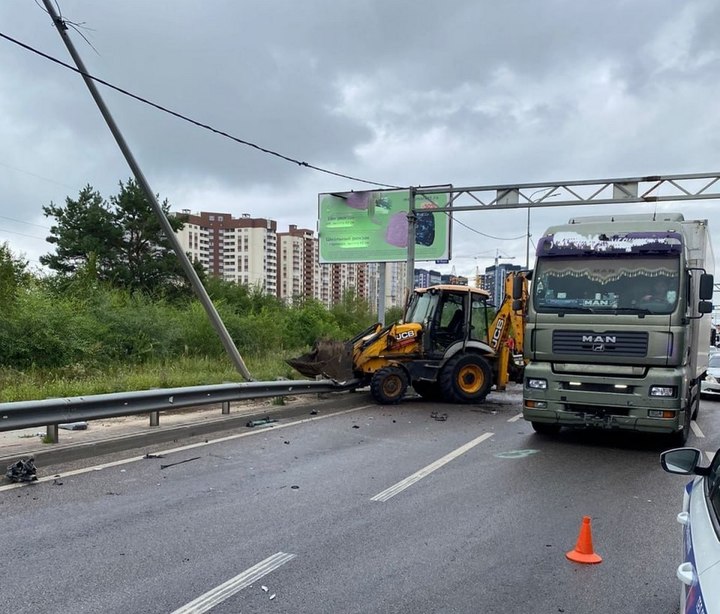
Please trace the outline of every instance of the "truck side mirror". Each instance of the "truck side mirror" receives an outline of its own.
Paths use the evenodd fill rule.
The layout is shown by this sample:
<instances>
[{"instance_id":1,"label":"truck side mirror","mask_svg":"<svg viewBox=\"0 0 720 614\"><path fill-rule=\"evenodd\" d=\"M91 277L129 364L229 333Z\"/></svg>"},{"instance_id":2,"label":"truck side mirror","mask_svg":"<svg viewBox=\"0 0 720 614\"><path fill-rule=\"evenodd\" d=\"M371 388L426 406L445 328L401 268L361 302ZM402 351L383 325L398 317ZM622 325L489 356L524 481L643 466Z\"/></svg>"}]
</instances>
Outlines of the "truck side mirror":
<instances>
[{"instance_id":1,"label":"truck side mirror","mask_svg":"<svg viewBox=\"0 0 720 614\"><path fill-rule=\"evenodd\" d=\"M516 275L513 280L512 295L513 299L517 300L522 298L523 288L523 283L524 281L522 277L518 275Z\"/></svg>"},{"instance_id":2,"label":"truck side mirror","mask_svg":"<svg viewBox=\"0 0 720 614\"><path fill-rule=\"evenodd\" d=\"M713 306L711 302L703 300L698 303L698 311L700 314L704 314L711 313L713 309Z\"/></svg>"},{"instance_id":3,"label":"truck side mirror","mask_svg":"<svg viewBox=\"0 0 720 614\"><path fill-rule=\"evenodd\" d=\"M713 275L705 273L700 275L699 290L699 298L702 300L712 300L713 296L714 288L714 282Z\"/></svg>"}]
</instances>

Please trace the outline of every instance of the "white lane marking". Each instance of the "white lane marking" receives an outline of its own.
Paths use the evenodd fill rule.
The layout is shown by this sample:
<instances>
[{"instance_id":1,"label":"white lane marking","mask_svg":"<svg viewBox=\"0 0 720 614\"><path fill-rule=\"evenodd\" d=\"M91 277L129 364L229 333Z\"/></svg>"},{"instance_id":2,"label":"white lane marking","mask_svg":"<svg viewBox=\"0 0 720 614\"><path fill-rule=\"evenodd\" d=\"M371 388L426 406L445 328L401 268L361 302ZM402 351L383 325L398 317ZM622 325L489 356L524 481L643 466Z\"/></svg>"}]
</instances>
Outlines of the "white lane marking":
<instances>
[{"instance_id":1,"label":"white lane marking","mask_svg":"<svg viewBox=\"0 0 720 614\"><path fill-rule=\"evenodd\" d=\"M293 559L297 555L279 552L202 595L196 599L176 610L171 614L203 614L251 584Z\"/></svg>"},{"instance_id":2,"label":"white lane marking","mask_svg":"<svg viewBox=\"0 0 720 614\"><path fill-rule=\"evenodd\" d=\"M519 420L523 415L524 414L520 413L512 417L507 420L507 422L514 422Z\"/></svg>"},{"instance_id":3,"label":"white lane marking","mask_svg":"<svg viewBox=\"0 0 720 614\"><path fill-rule=\"evenodd\" d=\"M695 421L693 420L690 425L695 435L699 438L705 438L705 436Z\"/></svg>"},{"instance_id":4,"label":"white lane marking","mask_svg":"<svg viewBox=\"0 0 720 614\"><path fill-rule=\"evenodd\" d=\"M714 452L706 451L705 453L707 456L709 461L712 462L713 458L714 458L715 454Z\"/></svg>"},{"instance_id":5,"label":"white lane marking","mask_svg":"<svg viewBox=\"0 0 720 614\"><path fill-rule=\"evenodd\" d=\"M422 469L371 498L372 501L377 501L384 502L401 492L439 468L463 454L488 438L492 437L493 433L485 433Z\"/></svg>"},{"instance_id":6,"label":"white lane marking","mask_svg":"<svg viewBox=\"0 0 720 614\"><path fill-rule=\"evenodd\" d=\"M261 433L266 433L270 430L277 430L305 423L323 419L377 406L372 404L338 412L295 421L284 424L279 424L272 427L227 436L212 440L204 441L154 453L158 455L165 455L228 441ZM16 483L0 486L0 492L17 488L32 486L36 484L51 481L63 477L67 477L118 466L143 460L145 456L143 455L70 471L64 472L50 476L42 477L33 482Z\"/></svg>"}]
</instances>

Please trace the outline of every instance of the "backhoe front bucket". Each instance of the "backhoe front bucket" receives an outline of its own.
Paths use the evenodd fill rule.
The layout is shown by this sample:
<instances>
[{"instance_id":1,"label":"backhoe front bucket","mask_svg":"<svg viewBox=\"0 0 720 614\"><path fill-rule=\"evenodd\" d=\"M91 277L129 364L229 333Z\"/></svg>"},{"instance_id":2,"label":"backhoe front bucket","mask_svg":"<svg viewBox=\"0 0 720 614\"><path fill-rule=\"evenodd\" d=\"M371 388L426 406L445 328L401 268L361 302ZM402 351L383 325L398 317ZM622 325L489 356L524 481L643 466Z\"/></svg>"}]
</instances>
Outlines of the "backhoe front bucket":
<instances>
[{"instance_id":1,"label":"backhoe front bucket","mask_svg":"<svg viewBox=\"0 0 720 614\"><path fill-rule=\"evenodd\" d=\"M347 381L353 378L352 359L352 343L337 341L318 341L310 352L294 359L285 360L289 365L306 377L313 378L319 376L342 382Z\"/></svg>"}]
</instances>

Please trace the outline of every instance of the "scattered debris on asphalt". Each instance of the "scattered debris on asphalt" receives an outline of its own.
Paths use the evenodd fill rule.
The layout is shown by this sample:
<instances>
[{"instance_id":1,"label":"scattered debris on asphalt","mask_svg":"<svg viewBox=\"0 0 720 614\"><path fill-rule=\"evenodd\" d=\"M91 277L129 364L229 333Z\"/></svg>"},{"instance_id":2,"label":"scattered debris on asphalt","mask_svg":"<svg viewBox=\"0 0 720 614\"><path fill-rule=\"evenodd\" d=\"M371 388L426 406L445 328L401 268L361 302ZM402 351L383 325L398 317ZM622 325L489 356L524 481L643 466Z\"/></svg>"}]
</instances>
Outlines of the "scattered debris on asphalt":
<instances>
[{"instance_id":1,"label":"scattered debris on asphalt","mask_svg":"<svg viewBox=\"0 0 720 614\"><path fill-rule=\"evenodd\" d=\"M164 456L165 455L148 453L142 458L147 459L153 459L164 458Z\"/></svg>"},{"instance_id":2,"label":"scattered debris on asphalt","mask_svg":"<svg viewBox=\"0 0 720 614\"><path fill-rule=\"evenodd\" d=\"M57 485L59 486L63 485L63 482L58 480L59 479L54 479L53 481L53 485Z\"/></svg>"},{"instance_id":3,"label":"scattered debris on asphalt","mask_svg":"<svg viewBox=\"0 0 720 614\"><path fill-rule=\"evenodd\" d=\"M361 427L357 425L353 425L352 428L354 429L358 429Z\"/></svg>"},{"instance_id":4,"label":"scattered debris on asphalt","mask_svg":"<svg viewBox=\"0 0 720 614\"><path fill-rule=\"evenodd\" d=\"M89 424L85 421L76 422L60 424L59 423L58 428L68 430L87 430Z\"/></svg>"},{"instance_id":5,"label":"scattered debris on asphalt","mask_svg":"<svg viewBox=\"0 0 720 614\"><path fill-rule=\"evenodd\" d=\"M160 469L164 469L170 467L188 462L200 459L202 457L195 457L187 459L168 464L162 464L160 465Z\"/></svg>"},{"instance_id":6,"label":"scattered debris on asphalt","mask_svg":"<svg viewBox=\"0 0 720 614\"><path fill-rule=\"evenodd\" d=\"M318 410L314 409L310 411L310 415L316 415L320 413Z\"/></svg>"},{"instance_id":7,"label":"scattered debris on asphalt","mask_svg":"<svg viewBox=\"0 0 720 614\"><path fill-rule=\"evenodd\" d=\"M264 418L247 422L246 426L251 428L265 425L277 422L279 421L277 419L273 419L269 417Z\"/></svg>"},{"instance_id":8,"label":"scattered debris on asphalt","mask_svg":"<svg viewBox=\"0 0 720 614\"><path fill-rule=\"evenodd\" d=\"M31 482L37 480L36 469L33 456L28 458L19 460L7 467L6 476L11 482Z\"/></svg>"},{"instance_id":9,"label":"scattered debris on asphalt","mask_svg":"<svg viewBox=\"0 0 720 614\"><path fill-rule=\"evenodd\" d=\"M293 485L292 484L291 489L298 489L301 488L297 485Z\"/></svg>"},{"instance_id":10,"label":"scattered debris on asphalt","mask_svg":"<svg viewBox=\"0 0 720 614\"><path fill-rule=\"evenodd\" d=\"M447 413L440 414L439 412L432 412L430 417L437 421L446 421L448 417Z\"/></svg>"},{"instance_id":11,"label":"scattered debris on asphalt","mask_svg":"<svg viewBox=\"0 0 720 614\"><path fill-rule=\"evenodd\" d=\"M267 586L262 585L261 588L264 592L268 592L268 590L269 590Z\"/></svg>"}]
</instances>

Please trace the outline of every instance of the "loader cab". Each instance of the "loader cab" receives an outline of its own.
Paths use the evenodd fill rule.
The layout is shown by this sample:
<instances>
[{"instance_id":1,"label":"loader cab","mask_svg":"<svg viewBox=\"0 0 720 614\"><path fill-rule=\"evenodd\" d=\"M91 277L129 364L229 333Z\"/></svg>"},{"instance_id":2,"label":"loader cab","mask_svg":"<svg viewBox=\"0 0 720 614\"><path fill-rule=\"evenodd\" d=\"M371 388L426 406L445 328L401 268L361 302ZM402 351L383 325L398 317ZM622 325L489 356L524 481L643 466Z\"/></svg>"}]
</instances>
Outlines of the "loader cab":
<instances>
[{"instance_id":1,"label":"loader cab","mask_svg":"<svg viewBox=\"0 0 720 614\"><path fill-rule=\"evenodd\" d=\"M406 313L405 322L416 322L423 325L423 350L430 355L444 354L445 350L454 343L473 339L487 342L489 315L488 295L486 292L465 286L443 285L416 290Z\"/></svg>"}]
</instances>

